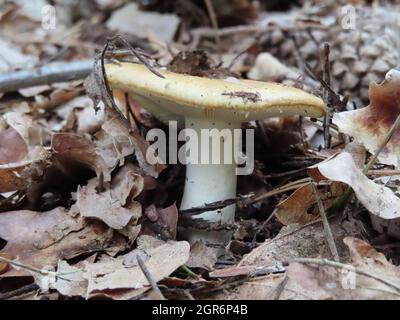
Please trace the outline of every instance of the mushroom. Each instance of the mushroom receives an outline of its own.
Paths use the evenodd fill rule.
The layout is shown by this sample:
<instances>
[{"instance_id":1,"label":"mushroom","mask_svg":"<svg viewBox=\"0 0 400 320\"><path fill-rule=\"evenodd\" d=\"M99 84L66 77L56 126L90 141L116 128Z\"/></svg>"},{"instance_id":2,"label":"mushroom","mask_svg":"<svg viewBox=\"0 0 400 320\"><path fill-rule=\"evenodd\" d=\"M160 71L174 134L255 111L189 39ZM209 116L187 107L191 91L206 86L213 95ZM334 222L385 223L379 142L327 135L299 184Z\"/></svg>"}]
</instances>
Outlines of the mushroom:
<instances>
[{"instance_id":1,"label":"mushroom","mask_svg":"<svg viewBox=\"0 0 400 320\"><path fill-rule=\"evenodd\" d=\"M325 105L321 99L299 89L275 83L264 82L231 78L223 79L212 79L175 73L158 69L156 70L166 78L158 77L147 69L145 65L129 63L106 64L105 68L108 81L111 87L121 89L130 93L135 100L151 113L162 121L176 120L195 130L200 138L199 145L203 144L201 139L210 139L214 137L201 138L201 129L224 129L223 139L227 138L234 129L241 129L241 122L278 116L301 115L312 117L321 117L325 110ZM236 198L236 165L233 160L232 163L210 164L186 164L186 180L180 210L187 209L226 199ZM185 233L190 242L201 239L214 244L223 242L228 240L232 233L228 231L208 231L196 229L191 229ZM194 216L193 220L199 218L209 222L234 223L235 205L231 205L222 209L210 211ZM213 155L223 155L226 148L234 148L233 143L239 143L234 139L219 149L213 145L207 150ZM222 130L214 133L219 135Z\"/></svg>"}]
</instances>

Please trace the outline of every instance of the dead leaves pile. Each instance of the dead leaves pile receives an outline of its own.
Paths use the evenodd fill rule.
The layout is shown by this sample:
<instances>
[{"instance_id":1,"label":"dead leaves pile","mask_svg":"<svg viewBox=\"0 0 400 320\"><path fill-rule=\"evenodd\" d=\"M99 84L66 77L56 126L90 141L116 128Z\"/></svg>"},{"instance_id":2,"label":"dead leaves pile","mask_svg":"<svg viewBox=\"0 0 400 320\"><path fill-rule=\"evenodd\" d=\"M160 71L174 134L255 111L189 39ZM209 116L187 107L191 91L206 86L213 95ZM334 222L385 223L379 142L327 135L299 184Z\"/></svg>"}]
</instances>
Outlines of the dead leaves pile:
<instances>
[{"instance_id":1,"label":"dead leaves pile","mask_svg":"<svg viewBox=\"0 0 400 320\"><path fill-rule=\"evenodd\" d=\"M333 114L333 124L337 126L336 143L345 135L354 142L316 153L320 159L326 159L307 169L308 177L300 187L276 206L273 215L284 226L277 235L261 244L256 243L257 230L252 243L243 241L249 237L245 230L226 246L228 266L218 262L215 251L200 241L190 245L184 241L175 241L177 234L178 212L175 204L159 209L156 204L144 205L143 194L160 186L157 178L166 166L147 164L145 156L148 145L139 126L150 128L155 124L144 117L139 106L122 92L113 91L115 101L123 114L134 113L131 127L101 101L92 77L85 82L86 93L80 81L40 86L18 90L18 94L27 100L22 103L6 102L1 105L0 138L0 238L6 242L0 253L0 281L5 278L32 277L41 290L29 298L55 291L64 297L127 299L141 299L151 286L138 262L140 258L157 283L175 293L184 291L198 298L233 299L400 299L400 269L360 238L366 238L353 216L330 220L341 263L323 259L331 257L312 184L317 182L319 195L327 212L351 187L360 204L370 213L373 226L381 235L400 238L400 202L398 189L400 178L399 169L400 131L396 130L378 156L379 165L365 175L363 171L368 158L366 150L372 155L376 153L400 112L400 71L391 70L382 84L372 83L370 89L370 105L365 108ZM142 11L137 4L126 3L110 14L104 26L74 25L68 14L60 18L61 27L52 34L37 33L34 37L26 31L35 29L42 19L36 10L28 11L22 1L7 3L0 19L1 30L0 51L0 71L31 67L38 63L38 57L50 59L64 46L69 50L65 53L75 59L93 58L93 47L81 45L84 34L65 36L68 29L111 30L148 38L151 47L158 52L158 63L170 62L170 69L191 73L200 52L179 66L171 55L171 51L181 51L181 46L169 48L162 41L172 42L181 18L174 14L162 14ZM223 65L238 58L231 72L248 72L250 78L276 80L283 77L293 80L298 78L297 70L291 70L271 56L262 54L251 69L245 62L246 56L236 55L244 49L243 41L237 41L241 46L222 55ZM318 128L306 120L303 124L307 143L316 144ZM280 147L294 144L291 127L287 140L278 139ZM274 67L262 71L258 65L262 58L272 62ZM96 1L103 3L109 10L114 5L111 1ZM85 17L85 2L80 2L83 10L74 10ZM96 41L103 44L105 39L101 34ZM149 20L154 33L147 32ZM226 11L216 5L216 11ZM16 32L16 25L24 32Z\"/></svg>"},{"instance_id":2,"label":"dead leaves pile","mask_svg":"<svg viewBox=\"0 0 400 320\"><path fill-rule=\"evenodd\" d=\"M0 139L0 190L1 194L0 237L7 243L2 250L2 257L13 261L9 263L2 261L0 278L33 276L43 293L56 289L61 295L88 298L97 295L118 299L132 298L145 292L151 287L135 259L135 255L141 255L148 270L158 281L171 274L189 259L189 246L187 242L161 241L154 243L148 240L138 240L143 220L141 203L135 200L145 189L145 181L149 181L163 170L163 166L152 166L144 160L148 144L137 130L128 129L125 123L110 110L105 110L99 101L101 117L97 117L91 112L77 112L76 106L83 102L86 110L93 110L93 103L88 103L83 95L60 106L58 115L64 119L62 126L53 126L53 119L37 119L31 109L21 106L18 111L7 112L1 116ZM55 199L54 185L68 190L63 195L62 205L47 211L19 210L7 211L7 207L14 208L18 205L35 208L46 199ZM168 240L176 237L177 211L174 205L172 211L168 208L160 224L169 232ZM123 254L136 242L141 244L133 251ZM66 261L78 258L79 263L71 265ZM135 157L136 161L127 161L127 157ZM54 207L57 201L47 205ZM151 229L152 223L145 223Z\"/></svg>"},{"instance_id":3,"label":"dead leaves pile","mask_svg":"<svg viewBox=\"0 0 400 320\"><path fill-rule=\"evenodd\" d=\"M397 181L399 176L393 176L389 169L386 178L384 169L378 179L371 179L363 173L365 162L365 152L362 148L367 149L371 154L375 154L387 135L400 112L400 72L392 69L387 75L385 81L381 84L372 83L370 87L370 106L358 110L341 112L334 114L333 121L338 127L340 131L353 137L354 142L324 161L313 166L308 169L309 176L316 182L332 181L320 195L326 209L330 208L336 200L340 198L349 186L351 187L359 201L371 213L375 228L382 232L385 225L389 236L400 238L399 220L400 216L400 199L396 193L397 190L386 186L388 180ZM288 198L278 204L276 214L279 220L284 224L295 223L305 223L315 220L318 216L318 209L315 205L315 197L312 192L311 186L307 185L297 190ZM400 130L395 130L393 135L378 156L378 161L383 164L391 165L398 170L398 159L400 147L398 137Z\"/></svg>"}]
</instances>

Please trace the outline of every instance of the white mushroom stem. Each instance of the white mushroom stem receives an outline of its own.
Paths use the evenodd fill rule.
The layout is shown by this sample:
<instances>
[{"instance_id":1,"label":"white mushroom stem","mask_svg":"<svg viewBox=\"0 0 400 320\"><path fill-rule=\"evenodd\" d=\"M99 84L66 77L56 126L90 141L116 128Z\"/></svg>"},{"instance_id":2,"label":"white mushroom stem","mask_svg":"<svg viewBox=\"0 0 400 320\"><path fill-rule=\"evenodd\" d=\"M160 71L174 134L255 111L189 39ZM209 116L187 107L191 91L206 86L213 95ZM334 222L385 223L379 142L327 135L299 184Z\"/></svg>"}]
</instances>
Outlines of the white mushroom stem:
<instances>
[{"instance_id":1,"label":"white mushroom stem","mask_svg":"<svg viewBox=\"0 0 400 320\"><path fill-rule=\"evenodd\" d=\"M196 133L198 141L198 164L189 163L186 167L186 178L183 197L180 209L182 210L205 205L213 202L235 198L237 181L236 170L236 165L234 153L237 149L240 142L240 135L235 138L234 129L240 129L240 123L186 117L185 122L185 128L193 129ZM224 243L229 240L232 232L222 231L204 231L195 229L191 229L183 234L191 242L201 239L210 243ZM193 220L200 218L206 221L213 222L233 222L235 215L235 205L231 205L224 208L207 212L193 216ZM209 158L209 164L204 164L204 157ZM219 163L213 164L212 159L217 160L219 154Z\"/></svg>"}]
</instances>

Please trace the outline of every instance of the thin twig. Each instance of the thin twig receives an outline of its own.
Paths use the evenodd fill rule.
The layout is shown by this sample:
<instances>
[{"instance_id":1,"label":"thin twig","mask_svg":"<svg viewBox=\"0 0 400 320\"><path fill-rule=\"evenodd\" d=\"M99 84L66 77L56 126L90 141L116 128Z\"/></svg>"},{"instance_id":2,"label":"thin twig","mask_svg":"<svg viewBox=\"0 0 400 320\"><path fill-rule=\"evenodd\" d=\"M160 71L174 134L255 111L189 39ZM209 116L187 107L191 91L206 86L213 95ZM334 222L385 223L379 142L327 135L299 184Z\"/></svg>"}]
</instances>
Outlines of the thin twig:
<instances>
[{"instance_id":1,"label":"thin twig","mask_svg":"<svg viewBox=\"0 0 400 320\"><path fill-rule=\"evenodd\" d=\"M279 300L284 290L289 278L288 279L287 273L286 273L283 279L277 286L274 293L273 300Z\"/></svg>"},{"instance_id":2,"label":"thin twig","mask_svg":"<svg viewBox=\"0 0 400 320\"><path fill-rule=\"evenodd\" d=\"M137 261L141 269L147 280L151 286L154 291L159 295L161 301L162 300L166 300L166 298L164 297L155 280L147 268L141 257L138 254L137 259Z\"/></svg>"},{"instance_id":3,"label":"thin twig","mask_svg":"<svg viewBox=\"0 0 400 320\"><path fill-rule=\"evenodd\" d=\"M395 131L399 129L400 123L400 114L399 114L383 140L376 151L362 171L364 175L368 173L368 172L375 163L380 153L384 148L393 135ZM335 200L331 207L327 211L329 215L339 210L341 210L345 207L353 192L352 188L348 186L348 188L339 198Z\"/></svg>"},{"instance_id":4,"label":"thin twig","mask_svg":"<svg viewBox=\"0 0 400 320\"><path fill-rule=\"evenodd\" d=\"M245 49L240 52L232 59L227 68L229 70L231 70L236 62L241 56L247 52L248 48Z\"/></svg>"},{"instance_id":5,"label":"thin twig","mask_svg":"<svg viewBox=\"0 0 400 320\"><path fill-rule=\"evenodd\" d=\"M144 54L139 53L137 49L133 48L130 44L124 37L120 35L117 35L107 40L109 41L107 42L114 42L118 40L123 43L134 56L154 74L159 77L161 78L165 78L162 74L157 71L147 60L143 55Z\"/></svg>"},{"instance_id":6,"label":"thin twig","mask_svg":"<svg viewBox=\"0 0 400 320\"><path fill-rule=\"evenodd\" d=\"M308 184L310 180L308 178L308 181L306 182L301 183L297 184L293 183L289 183L286 185L281 187L262 194L258 196L257 196L251 200L251 204L264 200L272 196L282 193L300 188Z\"/></svg>"},{"instance_id":7,"label":"thin twig","mask_svg":"<svg viewBox=\"0 0 400 320\"><path fill-rule=\"evenodd\" d=\"M18 91L17 90L29 87L43 85L47 84L48 85L59 82L63 82L82 79L88 76L92 70L93 66L93 60L82 60L84 61L60 62L48 65L32 70L24 70L13 72L0 74L0 92Z\"/></svg>"},{"instance_id":8,"label":"thin twig","mask_svg":"<svg viewBox=\"0 0 400 320\"><path fill-rule=\"evenodd\" d=\"M371 278L388 286L394 289L400 293L400 285L382 277L374 274L370 272L360 269L351 265L345 264L338 262L325 259L302 258L297 258L290 261L290 262L294 262L304 264L313 265L328 266L345 269L367 277Z\"/></svg>"},{"instance_id":9,"label":"thin twig","mask_svg":"<svg viewBox=\"0 0 400 320\"><path fill-rule=\"evenodd\" d=\"M233 34L244 33L259 33L277 30L277 29L281 29L284 31L303 31L311 28L317 30L327 30L326 26L320 24L310 23L297 23L299 24L288 26L283 26L278 24L274 25L271 24L267 25L241 25L223 28L219 29L219 36L229 36ZM192 33L194 36L198 36L206 38L211 38L215 37L215 31L211 28L203 28L192 29Z\"/></svg>"},{"instance_id":10,"label":"thin twig","mask_svg":"<svg viewBox=\"0 0 400 320\"><path fill-rule=\"evenodd\" d=\"M190 209L180 210L179 213L180 215L191 216L200 214L204 212L216 210L224 208L227 206L234 204L238 202L238 201L237 197L233 199L228 199L220 201L218 201L210 203L206 203L205 205L196 207L188 208Z\"/></svg>"},{"instance_id":11,"label":"thin twig","mask_svg":"<svg viewBox=\"0 0 400 320\"><path fill-rule=\"evenodd\" d=\"M95 62L94 73L95 79L100 90L103 95L103 99L104 101L108 102L108 104L123 120L123 122L129 130L131 129L129 121L122 112L116 104L114 100L112 88L110 87L105 69L105 61L104 63L106 53L108 48L110 44L110 41L107 41L100 54L100 58L97 57ZM97 72L96 67L99 60L100 60L101 77L99 77ZM104 95L105 90L105 97Z\"/></svg>"},{"instance_id":12,"label":"thin twig","mask_svg":"<svg viewBox=\"0 0 400 320\"><path fill-rule=\"evenodd\" d=\"M324 206L320 197L320 195L315 183L311 183L312 187L318 206L320 214L323 224L325 232L326 240L330 249L332 255L335 261L340 262L340 258L338 252L332 232L327 217Z\"/></svg>"},{"instance_id":13,"label":"thin twig","mask_svg":"<svg viewBox=\"0 0 400 320\"><path fill-rule=\"evenodd\" d=\"M219 29L217 17L215 12L214 7L211 0L205 0L205 2L210 19L211 23L215 33L215 40L217 45L217 49L219 61L221 61L221 42L219 33Z\"/></svg>"},{"instance_id":14,"label":"thin twig","mask_svg":"<svg viewBox=\"0 0 400 320\"><path fill-rule=\"evenodd\" d=\"M380 176L389 176L400 175L400 170L392 169L380 169L382 170L377 169L375 170L368 170L368 171L367 175Z\"/></svg>"},{"instance_id":15,"label":"thin twig","mask_svg":"<svg viewBox=\"0 0 400 320\"><path fill-rule=\"evenodd\" d=\"M4 262L21 268L26 269L31 271L45 276L50 275L58 278L63 280L70 281L70 280L61 276L57 272L45 270L46 269L40 269L27 265L2 257L0 257L0 262Z\"/></svg>"},{"instance_id":16,"label":"thin twig","mask_svg":"<svg viewBox=\"0 0 400 320\"><path fill-rule=\"evenodd\" d=\"M327 112L325 112L324 117L323 125L324 131L323 129L324 135L324 145L325 149L329 149L331 146L331 140L330 129L329 125L331 121L330 117L330 113L332 109L332 108L329 97L329 92L328 92L325 87L323 91L324 101L326 102L327 106ZM323 78L328 87L330 87L330 62L329 60L330 48L328 43L324 43L324 55L323 74Z\"/></svg>"},{"instance_id":17,"label":"thin twig","mask_svg":"<svg viewBox=\"0 0 400 320\"><path fill-rule=\"evenodd\" d=\"M32 283L32 284L27 285L12 291L7 292L0 294L0 300L4 300L9 299L13 297L19 296L30 292L35 291L39 289L39 287L36 283Z\"/></svg>"},{"instance_id":18,"label":"thin twig","mask_svg":"<svg viewBox=\"0 0 400 320\"><path fill-rule=\"evenodd\" d=\"M178 211L181 216L192 216L200 214L204 212L216 210L224 208L229 205L236 204L241 207L261 201L278 194L297 189L302 187L308 184L311 180L311 178L304 178L287 184L283 186L259 195L251 197L243 196L238 197L233 199L227 199L205 204L205 205Z\"/></svg>"}]
</instances>

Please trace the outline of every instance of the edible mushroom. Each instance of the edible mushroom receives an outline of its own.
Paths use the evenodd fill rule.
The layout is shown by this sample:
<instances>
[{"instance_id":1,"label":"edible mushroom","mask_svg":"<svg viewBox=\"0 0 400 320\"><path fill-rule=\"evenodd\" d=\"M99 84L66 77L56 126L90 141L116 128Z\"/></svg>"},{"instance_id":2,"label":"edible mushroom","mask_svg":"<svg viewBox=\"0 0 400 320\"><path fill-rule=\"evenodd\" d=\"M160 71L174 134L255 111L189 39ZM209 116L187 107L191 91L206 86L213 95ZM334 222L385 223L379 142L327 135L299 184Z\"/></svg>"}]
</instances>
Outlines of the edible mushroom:
<instances>
[{"instance_id":1,"label":"edible mushroom","mask_svg":"<svg viewBox=\"0 0 400 320\"><path fill-rule=\"evenodd\" d=\"M130 93L135 100L151 113L162 121L176 120L195 130L199 138L203 129L224 129L223 140L236 129L241 129L241 122L279 116L302 115L312 117L321 117L325 111L325 105L321 99L311 94L295 88L276 83L231 78L223 79L214 79L175 73L164 70L156 69L164 78L157 76L142 64L124 63L114 64L110 63L105 66L108 82L110 86ZM231 163L211 164L198 164L188 163L186 167L186 179L183 196L180 208L182 210L236 197L236 162ZM232 233L228 231L209 231L197 229L192 229L185 234L190 242L200 239L214 244L223 242L228 240ZM193 219L200 218L208 222L216 222L232 224L234 222L235 208L234 204L221 209L210 211L194 216ZM231 148L233 142L229 142L217 151L213 143L206 153L223 155L226 147ZM218 134L220 139L221 131L214 130L214 134ZM200 138L199 145L204 141Z\"/></svg>"}]
</instances>

